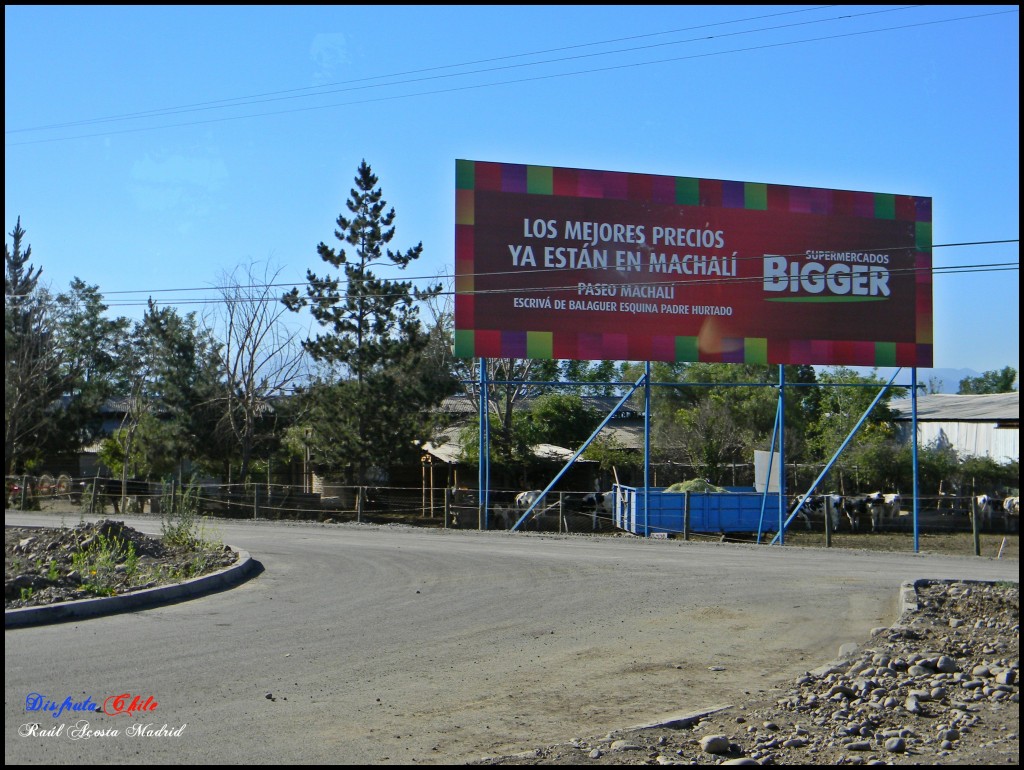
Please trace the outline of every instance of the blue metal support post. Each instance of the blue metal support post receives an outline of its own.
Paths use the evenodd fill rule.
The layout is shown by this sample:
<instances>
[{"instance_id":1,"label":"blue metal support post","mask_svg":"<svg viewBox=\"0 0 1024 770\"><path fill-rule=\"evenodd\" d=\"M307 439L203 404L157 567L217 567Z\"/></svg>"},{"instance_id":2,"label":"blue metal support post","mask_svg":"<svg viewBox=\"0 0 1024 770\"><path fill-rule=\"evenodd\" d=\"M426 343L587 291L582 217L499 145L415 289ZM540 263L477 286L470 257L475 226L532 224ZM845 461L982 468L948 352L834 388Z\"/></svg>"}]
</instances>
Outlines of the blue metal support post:
<instances>
[{"instance_id":1,"label":"blue metal support post","mask_svg":"<svg viewBox=\"0 0 1024 770\"><path fill-rule=\"evenodd\" d=\"M649 519L648 515L649 509L650 477L650 429L651 407L651 361L646 361L644 380L645 390L644 441L644 536L649 537Z\"/></svg>"},{"instance_id":2,"label":"blue metal support post","mask_svg":"<svg viewBox=\"0 0 1024 770\"><path fill-rule=\"evenodd\" d=\"M784 366L780 364L779 369L779 453L780 457L779 482L779 517L781 522L785 514L786 500L786 474L784 436L784 422L785 418L784 405L784 395L785 381ZM784 543L784 534L785 526L781 526L777 535L780 545Z\"/></svg>"},{"instance_id":3,"label":"blue metal support post","mask_svg":"<svg viewBox=\"0 0 1024 770\"><path fill-rule=\"evenodd\" d=\"M586 449L597 437L614 415L647 378L646 374L640 377L596 428L591 435L576 452L543 491L539 497L532 503L510 529L510 531L517 531L523 521L527 519L534 509L546 496L560 479Z\"/></svg>"},{"instance_id":4,"label":"blue metal support post","mask_svg":"<svg viewBox=\"0 0 1024 770\"><path fill-rule=\"evenodd\" d=\"M774 454L775 452L777 432L782 413L781 409L782 405L781 401L777 401L777 407L775 420L769 449L766 475L765 488L762 494L761 511L760 515L757 542L760 543L762 531L761 527L764 520L765 509L770 488ZM780 528L782 522L780 517Z\"/></svg>"},{"instance_id":5,"label":"blue metal support post","mask_svg":"<svg viewBox=\"0 0 1024 770\"><path fill-rule=\"evenodd\" d=\"M896 369L891 379L882 388L871 403L828 463L788 517L779 532L773 539L770 544L774 544L777 540L781 540L780 536L784 530L798 514L803 505L820 482L826 475L850 442L894 381L901 369Z\"/></svg>"},{"instance_id":6,"label":"blue metal support post","mask_svg":"<svg viewBox=\"0 0 1024 770\"><path fill-rule=\"evenodd\" d=\"M911 379L912 429L913 436L912 449L913 481L913 518L914 540L914 552L919 553L919 494L918 455L917 408L917 374L916 367L911 369Z\"/></svg>"},{"instance_id":7,"label":"blue metal support post","mask_svg":"<svg viewBox=\"0 0 1024 770\"><path fill-rule=\"evenodd\" d=\"M487 530L487 516L489 493L489 405L487 375L487 362L486 358L480 358L480 412L478 464L478 528Z\"/></svg>"}]
</instances>

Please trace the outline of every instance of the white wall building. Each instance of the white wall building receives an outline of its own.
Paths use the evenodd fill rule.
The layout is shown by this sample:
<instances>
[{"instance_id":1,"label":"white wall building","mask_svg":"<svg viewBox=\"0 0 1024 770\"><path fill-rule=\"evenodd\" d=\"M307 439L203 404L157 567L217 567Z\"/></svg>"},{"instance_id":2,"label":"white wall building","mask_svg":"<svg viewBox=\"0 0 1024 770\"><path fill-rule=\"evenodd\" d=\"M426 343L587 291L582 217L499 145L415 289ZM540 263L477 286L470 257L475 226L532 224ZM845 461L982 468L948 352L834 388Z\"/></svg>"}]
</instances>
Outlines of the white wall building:
<instances>
[{"instance_id":1,"label":"white wall building","mask_svg":"<svg viewBox=\"0 0 1024 770\"><path fill-rule=\"evenodd\" d=\"M951 446L960 457L989 457L999 463L1019 461L1019 390L1008 393L980 395L962 395L936 394L917 397L918 446ZM911 428L912 407L910 398L890 402L892 410L899 412L898 424L905 439L909 440Z\"/></svg>"}]
</instances>

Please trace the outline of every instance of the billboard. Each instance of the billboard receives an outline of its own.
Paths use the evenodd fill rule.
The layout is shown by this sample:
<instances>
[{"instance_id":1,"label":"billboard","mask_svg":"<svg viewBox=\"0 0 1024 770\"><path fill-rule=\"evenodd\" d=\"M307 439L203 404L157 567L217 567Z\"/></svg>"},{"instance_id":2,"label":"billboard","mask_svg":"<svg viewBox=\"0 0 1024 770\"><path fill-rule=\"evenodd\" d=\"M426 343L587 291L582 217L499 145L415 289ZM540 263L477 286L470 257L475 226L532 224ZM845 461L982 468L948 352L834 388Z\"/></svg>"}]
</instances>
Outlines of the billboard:
<instances>
[{"instance_id":1,"label":"billboard","mask_svg":"<svg viewBox=\"0 0 1024 770\"><path fill-rule=\"evenodd\" d=\"M918 196L464 160L456 160L456 356L473 357L932 367L931 199Z\"/></svg>"}]
</instances>

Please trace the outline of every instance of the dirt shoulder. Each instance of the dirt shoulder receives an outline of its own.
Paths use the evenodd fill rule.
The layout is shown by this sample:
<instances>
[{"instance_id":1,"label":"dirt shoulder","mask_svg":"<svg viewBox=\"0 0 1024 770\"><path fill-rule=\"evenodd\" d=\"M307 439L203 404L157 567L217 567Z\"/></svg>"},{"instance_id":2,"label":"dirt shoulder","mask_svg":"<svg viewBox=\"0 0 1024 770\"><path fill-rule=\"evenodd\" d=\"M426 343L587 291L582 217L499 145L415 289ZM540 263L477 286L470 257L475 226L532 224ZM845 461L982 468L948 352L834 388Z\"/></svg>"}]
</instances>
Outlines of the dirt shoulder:
<instances>
[{"instance_id":1,"label":"dirt shoulder","mask_svg":"<svg viewBox=\"0 0 1024 770\"><path fill-rule=\"evenodd\" d=\"M488 758L474 764L494 765L681 764L895 764L1014 765L1019 764L1019 584L923 582L917 585L917 608L906 611L895 626L880 630L850 656L802 675L787 686L751 697L747 702L677 723L619 731L598 737L576 738L565 744L539 747L510 756Z\"/></svg>"}]
</instances>

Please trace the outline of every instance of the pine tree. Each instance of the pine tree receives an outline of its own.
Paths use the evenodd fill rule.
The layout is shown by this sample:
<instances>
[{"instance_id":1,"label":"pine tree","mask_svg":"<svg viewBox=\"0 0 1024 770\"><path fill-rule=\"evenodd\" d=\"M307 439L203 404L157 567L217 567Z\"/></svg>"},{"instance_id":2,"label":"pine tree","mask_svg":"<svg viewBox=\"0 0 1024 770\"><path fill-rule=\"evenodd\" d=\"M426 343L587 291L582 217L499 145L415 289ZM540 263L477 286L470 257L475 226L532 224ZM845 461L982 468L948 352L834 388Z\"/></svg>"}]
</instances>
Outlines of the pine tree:
<instances>
[{"instance_id":1,"label":"pine tree","mask_svg":"<svg viewBox=\"0 0 1024 770\"><path fill-rule=\"evenodd\" d=\"M31 247L22 248L25 230L20 226L20 217L10 235L14 241L11 249L5 244L5 475L22 470L25 462L38 454L53 426L52 407L61 394L60 368L61 359L54 343L54 321L50 308L52 301L47 291L38 284L43 268L30 265Z\"/></svg>"},{"instance_id":2,"label":"pine tree","mask_svg":"<svg viewBox=\"0 0 1024 770\"><path fill-rule=\"evenodd\" d=\"M374 271L379 266L406 268L422 255L422 243L401 252L388 248L395 235L395 210L387 207L376 177L364 159L359 168L347 204L349 215L338 215L335 236L344 245L336 250L321 241L316 253L330 268L343 270L343 277L308 272L304 297L295 288L281 298L288 309L298 312L307 308L323 331L303 341L303 347L323 368L325 374L306 394L313 420L314 450L321 465L351 475L358 484L366 483L370 467L384 469L406 455L420 430L425 412L447 392L448 380L443 373L431 370L425 352L430 339L419 318L419 303L437 295L441 284L420 291L412 283L379 278Z\"/></svg>"}]
</instances>

